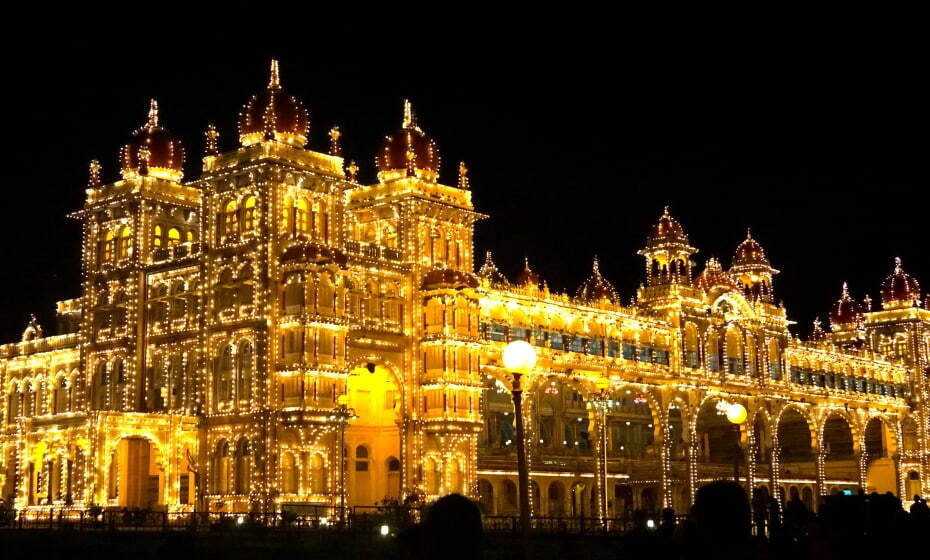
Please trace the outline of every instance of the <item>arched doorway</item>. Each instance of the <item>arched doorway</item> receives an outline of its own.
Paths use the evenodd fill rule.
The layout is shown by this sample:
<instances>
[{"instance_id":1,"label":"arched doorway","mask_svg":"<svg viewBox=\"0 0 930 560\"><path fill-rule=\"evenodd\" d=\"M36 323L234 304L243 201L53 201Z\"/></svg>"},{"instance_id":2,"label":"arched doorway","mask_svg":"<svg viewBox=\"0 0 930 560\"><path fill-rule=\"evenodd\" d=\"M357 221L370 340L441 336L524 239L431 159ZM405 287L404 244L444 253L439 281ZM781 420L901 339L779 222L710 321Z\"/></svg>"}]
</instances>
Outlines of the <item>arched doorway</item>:
<instances>
[{"instance_id":1,"label":"arched doorway","mask_svg":"<svg viewBox=\"0 0 930 560\"><path fill-rule=\"evenodd\" d=\"M906 489L907 495L904 500L910 500L922 495L922 488L920 476L918 471L914 470L908 472L906 480Z\"/></svg>"},{"instance_id":2,"label":"arched doorway","mask_svg":"<svg viewBox=\"0 0 930 560\"><path fill-rule=\"evenodd\" d=\"M858 469L854 450L853 433L847 420L839 415L833 414L824 422L822 440L822 450L824 457L824 475L827 480L845 479L852 483L857 483L855 478L850 479Z\"/></svg>"},{"instance_id":3,"label":"arched doorway","mask_svg":"<svg viewBox=\"0 0 930 560\"><path fill-rule=\"evenodd\" d=\"M347 383L347 406L355 411L355 417L350 420L345 435L345 449L349 455L347 463L348 504L355 506L371 506L387 498L400 497L401 466L400 461L400 434L398 423L401 414L402 402L401 394L393 374L381 365L370 364L351 370Z\"/></svg>"},{"instance_id":4,"label":"arched doorway","mask_svg":"<svg viewBox=\"0 0 930 560\"><path fill-rule=\"evenodd\" d=\"M147 439L139 437L128 437L120 440L114 449L111 463L110 496L117 498L117 503L123 507L145 509L154 509L162 503L162 472L156 461L156 451Z\"/></svg>"},{"instance_id":5,"label":"arched doorway","mask_svg":"<svg viewBox=\"0 0 930 560\"><path fill-rule=\"evenodd\" d=\"M554 517L561 517L565 515L565 492L564 485L558 481L554 481L549 484L547 498L548 508L547 515Z\"/></svg>"},{"instance_id":6,"label":"arched doorway","mask_svg":"<svg viewBox=\"0 0 930 560\"><path fill-rule=\"evenodd\" d=\"M816 478L816 464L812 446L813 438L808 420L792 406L783 411L778 420L777 431L780 471L779 479L795 479L799 478L812 480Z\"/></svg>"},{"instance_id":7,"label":"arched doorway","mask_svg":"<svg viewBox=\"0 0 930 560\"><path fill-rule=\"evenodd\" d=\"M482 508L482 512L486 515L495 515L494 502L494 491L493 486L489 480L485 479L480 479L478 483L479 502Z\"/></svg>"},{"instance_id":8,"label":"arched doorway","mask_svg":"<svg viewBox=\"0 0 930 560\"><path fill-rule=\"evenodd\" d=\"M895 440L884 420L879 417L874 417L866 424L864 442L867 461L867 470L866 485L868 491L882 493L889 492L898 495L896 469L892 457L895 452Z\"/></svg>"}]
</instances>

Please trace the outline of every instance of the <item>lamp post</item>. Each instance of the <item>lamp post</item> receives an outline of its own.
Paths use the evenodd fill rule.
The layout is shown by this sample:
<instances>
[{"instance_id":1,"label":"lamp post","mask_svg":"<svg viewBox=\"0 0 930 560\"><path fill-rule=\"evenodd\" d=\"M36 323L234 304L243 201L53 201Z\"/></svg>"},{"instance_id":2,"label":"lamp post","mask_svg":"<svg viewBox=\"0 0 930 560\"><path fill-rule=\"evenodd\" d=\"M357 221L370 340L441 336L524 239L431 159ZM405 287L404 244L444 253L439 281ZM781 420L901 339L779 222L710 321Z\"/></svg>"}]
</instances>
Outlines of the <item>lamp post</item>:
<instances>
[{"instance_id":1,"label":"lamp post","mask_svg":"<svg viewBox=\"0 0 930 560\"><path fill-rule=\"evenodd\" d=\"M339 427L338 452L336 455L339 459L339 513L339 518L341 523L345 523L345 515L346 495L347 491L346 484L346 463L345 432L349 420L355 417L355 411L348 407L348 399L347 395L343 394L337 397L336 415Z\"/></svg>"},{"instance_id":2,"label":"lamp post","mask_svg":"<svg viewBox=\"0 0 930 560\"><path fill-rule=\"evenodd\" d=\"M517 340L508 344L504 349L502 358L505 367L513 376L512 394L516 424L516 439L519 492L519 503L521 526L523 541L524 555L528 558L529 534L530 523L529 487L529 475L526 455L524 422L522 406L522 387L520 383L522 376L529 373L535 365L536 361L535 351L531 345L525 341Z\"/></svg>"},{"instance_id":3,"label":"lamp post","mask_svg":"<svg viewBox=\"0 0 930 560\"><path fill-rule=\"evenodd\" d=\"M736 452L734 458L734 481L738 484L740 480L740 476L739 472L741 463L743 459L743 452L740 443L740 425L744 423L747 417L747 412L744 406L738 403L734 403L727 406L726 411L727 420L733 425L736 439L735 440Z\"/></svg>"}]
</instances>

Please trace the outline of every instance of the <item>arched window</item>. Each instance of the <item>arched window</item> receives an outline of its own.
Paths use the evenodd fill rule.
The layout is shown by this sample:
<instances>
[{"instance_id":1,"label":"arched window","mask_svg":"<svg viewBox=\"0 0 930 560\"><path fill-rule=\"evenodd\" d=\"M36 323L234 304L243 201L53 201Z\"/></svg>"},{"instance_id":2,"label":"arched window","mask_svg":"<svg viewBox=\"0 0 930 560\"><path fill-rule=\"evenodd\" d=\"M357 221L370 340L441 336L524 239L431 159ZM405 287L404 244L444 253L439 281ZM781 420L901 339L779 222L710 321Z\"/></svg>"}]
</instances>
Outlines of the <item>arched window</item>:
<instances>
[{"instance_id":1,"label":"arched window","mask_svg":"<svg viewBox=\"0 0 930 560\"><path fill-rule=\"evenodd\" d=\"M727 361L726 363L727 373L735 375L743 373L743 346L740 332L738 328L732 327L726 330L726 349Z\"/></svg>"},{"instance_id":2,"label":"arched window","mask_svg":"<svg viewBox=\"0 0 930 560\"><path fill-rule=\"evenodd\" d=\"M235 200L231 200L226 205L223 214L223 226L222 230L224 235L230 237L237 236L239 231L238 214L238 206Z\"/></svg>"},{"instance_id":3,"label":"arched window","mask_svg":"<svg viewBox=\"0 0 930 560\"><path fill-rule=\"evenodd\" d=\"M251 471L249 442L247 438L241 438L237 443L236 447L235 464L235 494L247 494L250 489L250 477Z\"/></svg>"},{"instance_id":4,"label":"arched window","mask_svg":"<svg viewBox=\"0 0 930 560\"><path fill-rule=\"evenodd\" d=\"M217 445L213 460L213 487L214 493L221 494L226 494L229 490L230 451L228 441L224 440L220 440Z\"/></svg>"},{"instance_id":5,"label":"arched window","mask_svg":"<svg viewBox=\"0 0 930 560\"><path fill-rule=\"evenodd\" d=\"M309 227L309 204L306 198L301 198L297 200L295 218L295 225L297 233L302 234L306 234L310 232Z\"/></svg>"},{"instance_id":6,"label":"arched window","mask_svg":"<svg viewBox=\"0 0 930 560\"><path fill-rule=\"evenodd\" d=\"M131 229L127 226L123 226L120 231L118 246L118 251L117 251L119 258L128 258L132 252Z\"/></svg>"},{"instance_id":7,"label":"arched window","mask_svg":"<svg viewBox=\"0 0 930 560\"><path fill-rule=\"evenodd\" d=\"M284 453L282 456L282 489L283 493L297 493L298 489L298 470L294 456L290 453Z\"/></svg>"},{"instance_id":8,"label":"arched window","mask_svg":"<svg viewBox=\"0 0 930 560\"><path fill-rule=\"evenodd\" d=\"M155 225L153 231L153 245L156 247L161 247L163 243L162 237L163 233L162 227L159 225Z\"/></svg>"},{"instance_id":9,"label":"arched window","mask_svg":"<svg viewBox=\"0 0 930 560\"><path fill-rule=\"evenodd\" d=\"M293 233L293 213L294 201L292 197L286 196L284 199L283 203L280 228L282 233Z\"/></svg>"},{"instance_id":10,"label":"arched window","mask_svg":"<svg viewBox=\"0 0 930 560\"><path fill-rule=\"evenodd\" d=\"M66 378L63 375L57 380L56 385L54 399L54 412L55 414L66 412L69 410L69 404L70 400L69 395L69 386Z\"/></svg>"},{"instance_id":11,"label":"arched window","mask_svg":"<svg viewBox=\"0 0 930 560\"><path fill-rule=\"evenodd\" d=\"M253 356L252 345L246 342L242 347L238 355L237 382L237 400L241 402L250 400L251 395L251 384L253 368Z\"/></svg>"},{"instance_id":12,"label":"arched window","mask_svg":"<svg viewBox=\"0 0 930 560\"><path fill-rule=\"evenodd\" d=\"M246 199L244 204L243 225L243 232L253 231L256 226L255 218L256 216L256 199L253 195Z\"/></svg>"},{"instance_id":13,"label":"arched window","mask_svg":"<svg viewBox=\"0 0 930 560\"><path fill-rule=\"evenodd\" d=\"M175 246L180 245L181 241L181 235L180 231L176 228L171 227L168 231L168 243L167 241L168 246Z\"/></svg>"},{"instance_id":14,"label":"arched window","mask_svg":"<svg viewBox=\"0 0 930 560\"><path fill-rule=\"evenodd\" d=\"M238 285L237 289L238 301L238 305L252 305L254 296L253 279L253 272L250 265L244 265L240 271L237 281Z\"/></svg>"},{"instance_id":15,"label":"arched window","mask_svg":"<svg viewBox=\"0 0 930 560\"><path fill-rule=\"evenodd\" d=\"M369 453L367 447L360 445L356 447L355 458L356 456L355 466L355 471L360 472L365 472L369 471Z\"/></svg>"},{"instance_id":16,"label":"arched window","mask_svg":"<svg viewBox=\"0 0 930 560\"><path fill-rule=\"evenodd\" d=\"M233 344L228 344L223 349L218 360L217 364L214 384L215 390L215 398L218 407L227 404L232 398L232 377L233 371L234 349Z\"/></svg>"},{"instance_id":17,"label":"arched window","mask_svg":"<svg viewBox=\"0 0 930 560\"><path fill-rule=\"evenodd\" d=\"M311 489L313 494L324 494L327 490L327 475L325 467L325 462L323 458L320 454L314 454L310 459L310 479Z\"/></svg>"},{"instance_id":18,"label":"arched window","mask_svg":"<svg viewBox=\"0 0 930 560\"><path fill-rule=\"evenodd\" d=\"M103 261L108 262L112 261L114 259L115 251L115 235L113 231L107 231L104 236L103 249Z\"/></svg>"}]
</instances>

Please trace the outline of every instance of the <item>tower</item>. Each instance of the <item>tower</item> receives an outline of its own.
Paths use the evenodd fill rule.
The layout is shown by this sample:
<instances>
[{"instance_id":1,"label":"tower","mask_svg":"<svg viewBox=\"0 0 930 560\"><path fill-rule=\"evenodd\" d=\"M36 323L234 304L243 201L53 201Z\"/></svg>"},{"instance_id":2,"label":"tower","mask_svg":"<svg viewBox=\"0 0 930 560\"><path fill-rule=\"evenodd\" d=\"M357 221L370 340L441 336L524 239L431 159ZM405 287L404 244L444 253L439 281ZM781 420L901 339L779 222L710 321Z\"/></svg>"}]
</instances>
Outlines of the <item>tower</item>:
<instances>
[{"instance_id":1,"label":"tower","mask_svg":"<svg viewBox=\"0 0 930 560\"><path fill-rule=\"evenodd\" d=\"M688 238L681 224L669 214L669 208L666 206L661 217L652 229L647 239L645 247L637 253L645 258L647 286L690 285L692 267L691 256L697 252L695 248L689 245Z\"/></svg>"},{"instance_id":2,"label":"tower","mask_svg":"<svg viewBox=\"0 0 930 560\"><path fill-rule=\"evenodd\" d=\"M767 303L773 303L773 287L772 282L773 278L779 271L771 267L769 262L761 245L752 237L751 232L747 229L747 237L736 249L729 273L741 286L747 298L751 300L760 300Z\"/></svg>"}]
</instances>

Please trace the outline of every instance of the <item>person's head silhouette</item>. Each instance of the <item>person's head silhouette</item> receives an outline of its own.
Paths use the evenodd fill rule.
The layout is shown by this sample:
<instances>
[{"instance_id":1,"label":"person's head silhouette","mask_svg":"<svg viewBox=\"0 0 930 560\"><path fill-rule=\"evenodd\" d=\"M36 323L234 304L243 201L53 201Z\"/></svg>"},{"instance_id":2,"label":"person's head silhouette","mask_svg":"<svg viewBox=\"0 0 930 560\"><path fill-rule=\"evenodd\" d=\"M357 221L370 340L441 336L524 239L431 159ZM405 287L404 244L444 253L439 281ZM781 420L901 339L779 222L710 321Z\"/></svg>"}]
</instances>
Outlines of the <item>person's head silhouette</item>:
<instances>
[{"instance_id":1,"label":"person's head silhouette","mask_svg":"<svg viewBox=\"0 0 930 560\"><path fill-rule=\"evenodd\" d=\"M712 543L741 543L750 537L751 530L750 507L744 490L740 485L729 481L716 481L703 486L697 491L694 507L694 519L699 533L705 542Z\"/></svg>"},{"instance_id":2,"label":"person's head silhouette","mask_svg":"<svg viewBox=\"0 0 930 560\"><path fill-rule=\"evenodd\" d=\"M459 494L451 494L442 497L428 508L422 526L423 550L422 558L431 560L440 558L444 560L473 559L480 558L483 538L483 530L480 510L474 502Z\"/></svg>"}]
</instances>

